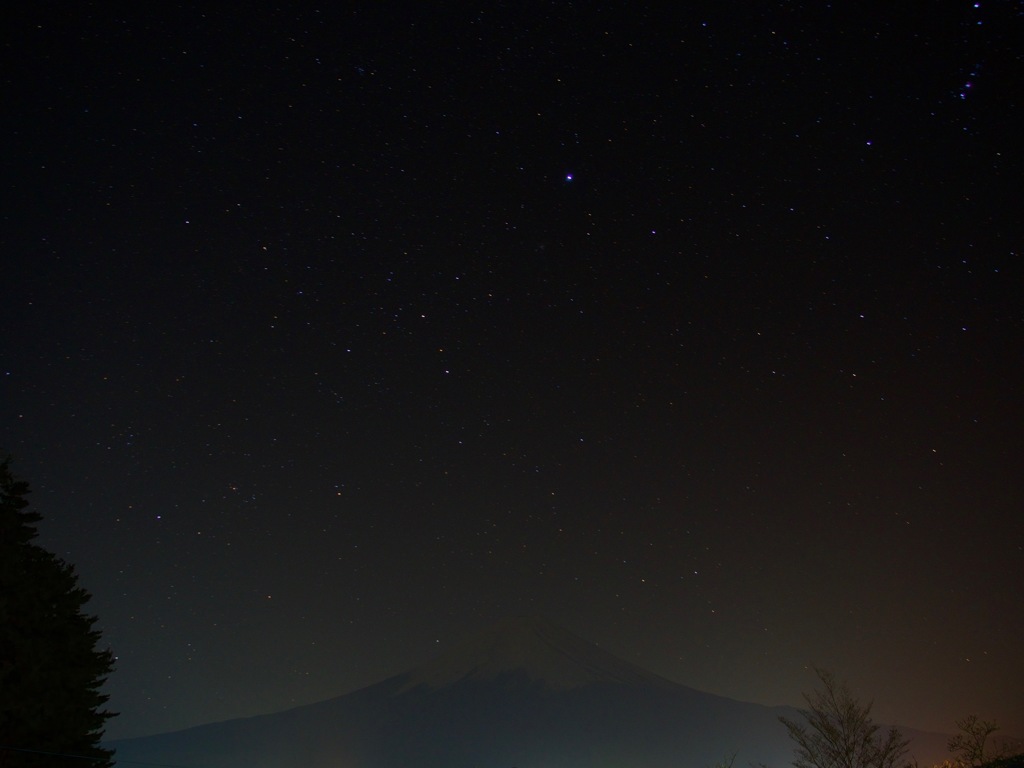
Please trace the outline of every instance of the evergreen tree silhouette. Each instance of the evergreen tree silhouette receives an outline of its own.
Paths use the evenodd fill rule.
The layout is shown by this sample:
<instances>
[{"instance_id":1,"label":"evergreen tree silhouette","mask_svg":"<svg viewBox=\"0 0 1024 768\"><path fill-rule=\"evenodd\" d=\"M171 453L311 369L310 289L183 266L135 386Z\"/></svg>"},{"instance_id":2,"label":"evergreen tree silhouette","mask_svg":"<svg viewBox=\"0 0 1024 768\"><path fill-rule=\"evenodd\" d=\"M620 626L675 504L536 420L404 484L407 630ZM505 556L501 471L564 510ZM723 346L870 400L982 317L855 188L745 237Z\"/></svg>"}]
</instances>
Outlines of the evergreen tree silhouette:
<instances>
[{"instance_id":1,"label":"evergreen tree silhouette","mask_svg":"<svg viewBox=\"0 0 1024 768\"><path fill-rule=\"evenodd\" d=\"M112 651L96 649L101 634L92 628L97 619L82 612L91 595L79 585L73 567L33 542L41 515L26 509L29 485L11 475L9 457L0 463L0 768L111 766L112 751L99 747L105 721L114 714L101 709L109 697L99 691L113 667Z\"/></svg>"}]
</instances>

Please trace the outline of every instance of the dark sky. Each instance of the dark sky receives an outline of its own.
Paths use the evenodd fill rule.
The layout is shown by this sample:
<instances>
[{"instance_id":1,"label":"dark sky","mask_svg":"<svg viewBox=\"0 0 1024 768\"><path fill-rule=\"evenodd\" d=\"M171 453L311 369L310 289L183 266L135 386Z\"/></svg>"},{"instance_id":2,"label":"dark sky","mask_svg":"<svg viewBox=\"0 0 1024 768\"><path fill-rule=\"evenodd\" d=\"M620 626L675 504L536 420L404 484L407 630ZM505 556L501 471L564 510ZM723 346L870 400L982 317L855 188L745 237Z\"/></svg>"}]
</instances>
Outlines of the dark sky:
<instances>
[{"instance_id":1,"label":"dark sky","mask_svg":"<svg viewBox=\"0 0 1024 768\"><path fill-rule=\"evenodd\" d=\"M420 662L467 633L508 614L541 613L641 666L693 687L759 703L794 703L814 682L811 665L829 667L895 722L942 730L972 711L1024 736L1024 515L1024 355L1022 3L1001 1L715 3L646 4L642 2L374 3L237 11L182 4L27 3L4 25L0 445L33 488L43 544L75 564L117 661L108 736L136 735L284 708L344 693Z\"/></svg>"}]
</instances>

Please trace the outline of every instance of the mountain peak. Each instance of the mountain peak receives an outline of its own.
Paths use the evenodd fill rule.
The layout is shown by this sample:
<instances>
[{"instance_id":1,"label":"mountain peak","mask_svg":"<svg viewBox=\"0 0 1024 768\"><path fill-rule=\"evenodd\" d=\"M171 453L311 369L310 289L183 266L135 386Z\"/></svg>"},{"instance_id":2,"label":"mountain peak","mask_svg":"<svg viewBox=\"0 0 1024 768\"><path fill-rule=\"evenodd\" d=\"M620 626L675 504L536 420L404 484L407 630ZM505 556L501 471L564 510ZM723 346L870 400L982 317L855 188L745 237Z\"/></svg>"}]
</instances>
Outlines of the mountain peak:
<instances>
[{"instance_id":1,"label":"mountain peak","mask_svg":"<svg viewBox=\"0 0 1024 768\"><path fill-rule=\"evenodd\" d=\"M463 681L487 681L506 675L522 675L550 690L565 690L597 682L663 686L670 684L667 680L623 660L578 637L572 633L538 616L527 616L506 619L490 626L426 664L411 671L404 691L420 685L432 688L442 688Z\"/></svg>"}]
</instances>

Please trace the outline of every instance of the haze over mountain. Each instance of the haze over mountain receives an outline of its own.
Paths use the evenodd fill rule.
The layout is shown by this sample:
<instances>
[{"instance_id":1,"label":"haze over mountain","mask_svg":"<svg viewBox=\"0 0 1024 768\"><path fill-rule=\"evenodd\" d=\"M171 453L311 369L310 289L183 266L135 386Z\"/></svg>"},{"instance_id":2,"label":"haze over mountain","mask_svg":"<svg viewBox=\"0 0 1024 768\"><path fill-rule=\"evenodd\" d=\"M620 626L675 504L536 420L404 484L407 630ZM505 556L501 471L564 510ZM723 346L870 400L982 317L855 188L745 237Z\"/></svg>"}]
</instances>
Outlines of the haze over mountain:
<instances>
[{"instance_id":1,"label":"haze over mountain","mask_svg":"<svg viewBox=\"0 0 1024 768\"><path fill-rule=\"evenodd\" d=\"M273 714L212 724L167 734L113 742L122 765L139 762L224 768L316 768L335 766L387 768L455 768L475 766L557 766L563 768L630 765L636 768L706 768L736 752L736 766L763 763L779 767L789 764L793 749L777 719L780 714L796 715L792 709L741 702L688 688L635 666L542 619L532 617L502 621L420 667L341 697ZM945 757L943 735L906 731L920 764L927 765Z\"/></svg>"}]
</instances>

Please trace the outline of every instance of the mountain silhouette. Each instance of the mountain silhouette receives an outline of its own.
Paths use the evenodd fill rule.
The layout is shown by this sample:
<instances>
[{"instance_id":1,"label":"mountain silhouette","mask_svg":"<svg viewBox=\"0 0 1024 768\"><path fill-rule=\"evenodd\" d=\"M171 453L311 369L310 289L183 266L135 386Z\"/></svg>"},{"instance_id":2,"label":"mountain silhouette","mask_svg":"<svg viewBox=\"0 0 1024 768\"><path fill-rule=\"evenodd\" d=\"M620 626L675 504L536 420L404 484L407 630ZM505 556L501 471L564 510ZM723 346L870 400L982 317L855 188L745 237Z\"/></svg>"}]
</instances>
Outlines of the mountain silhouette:
<instances>
[{"instance_id":1,"label":"mountain silhouette","mask_svg":"<svg viewBox=\"0 0 1024 768\"><path fill-rule=\"evenodd\" d=\"M566 690L594 683L619 683L627 685L672 686L670 682L648 671L630 664L542 618L529 616L508 619L491 626L432 661L410 672L406 690L422 685L432 688L441 688L462 682L494 680L506 675L517 675L548 690Z\"/></svg>"},{"instance_id":2,"label":"mountain silhouette","mask_svg":"<svg viewBox=\"0 0 1024 768\"><path fill-rule=\"evenodd\" d=\"M777 716L799 716L795 710L736 701L679 685L625 661L540 618L530 617L502 621L422 666L344 696L278 713L211 724L166 734L111 742L118 761L210 768L464 768L587 768L628 765L634 768L707 768L737 754L736 766L763 764L780 768L791 763L793 748ZM944 736L908 732L921 765L943 758Z\"/></svg>"}]
</instances>

